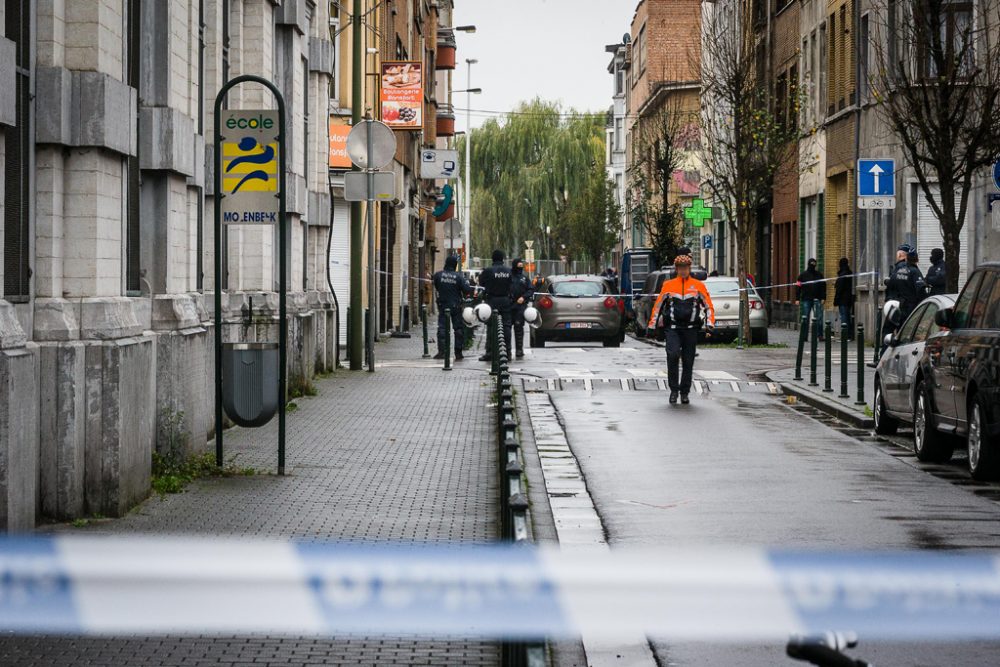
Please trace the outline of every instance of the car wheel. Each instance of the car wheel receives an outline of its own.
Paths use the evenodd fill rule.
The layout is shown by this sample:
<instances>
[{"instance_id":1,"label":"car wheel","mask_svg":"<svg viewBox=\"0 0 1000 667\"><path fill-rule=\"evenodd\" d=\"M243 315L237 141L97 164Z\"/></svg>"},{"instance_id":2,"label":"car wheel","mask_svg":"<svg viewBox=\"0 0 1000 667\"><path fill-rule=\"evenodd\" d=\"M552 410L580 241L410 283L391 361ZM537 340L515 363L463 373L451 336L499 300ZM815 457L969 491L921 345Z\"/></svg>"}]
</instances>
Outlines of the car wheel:
<instances>
[{"instance_id":1,"label":"car wheel","mask_svg":"<svg viewBox=\"0 0 1000 667\"><path fill-rule=\"evenodd\" d=\"M533 330L530 335L529 339L530 347L535 348L545 348L545 342L544 335L540 332Z\"/></svg>"},{"instance_id":2,"label":"car wheel","mask_svg":"<svg viewBox=\"0 0 1000 667\"><path fill-rule=\"evenodd\" d=\"M991 440L987 434L985 419L987 411L984 401L976 394L969 409L967 442L969 471L975 480L994 480L1000 476L1000 458L997 451L996 443Z\"/></svg>"},{"instance_id":3,"label":"car wheel","mask_svg":"<svg viewBox=\"0 0 1000 667\"><path fill-rule=\"evenodd\" d=\"M932 410L926 382L922 380L918 386L915 397L913 422L914 440L913 448L918 460L926 462L944 462L950 459L954 448L949 441L934 427Z\"/></svg>"},{"instance_id":4,"label":"car wheel","mask_svg":"<svg viewBox=\"0 0 1000 667\"><path fill-rule=\"evenodd\" d=\"M603 346L609 348L616 348L620 347L621 342L619 336L615 335L614 337L603 339Z\"/></svg>"},{"instance_id":5,"label":"car wheel","mask_svg":"<svg viewBox=\"0 0 1000 667\"><path fill-rule=\"evenodd\" d=\"M756 345L767 345L769 339L768 330L766 329L751 329L751 344Z\"/></svg>"},{"instance_id":6,"label":"car wheel","mask_svg":"<svg viewBox=\"0 0 1000 667\"><path fill-rule=\"evenodd\" d=\"M875 433L881 435L891 435L897 432L899 424L898 420L892 417L888 414L884 399L884 394L880 382L876 379L875 388L873 415Z\"/></svg>"}]
</instances>

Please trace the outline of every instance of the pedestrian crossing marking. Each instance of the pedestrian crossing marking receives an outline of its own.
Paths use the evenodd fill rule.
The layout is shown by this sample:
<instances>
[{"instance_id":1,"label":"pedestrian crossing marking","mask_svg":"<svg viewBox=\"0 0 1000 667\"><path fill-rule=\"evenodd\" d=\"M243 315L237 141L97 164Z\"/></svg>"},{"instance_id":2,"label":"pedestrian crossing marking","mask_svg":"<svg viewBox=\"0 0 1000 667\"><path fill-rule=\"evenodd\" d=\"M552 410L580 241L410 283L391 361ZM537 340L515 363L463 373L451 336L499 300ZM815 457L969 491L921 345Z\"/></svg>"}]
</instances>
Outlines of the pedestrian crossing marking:
<instances>
[{"instance_id":1,"label":"pedestrian crossing marking","mask_svg":"<svg viewBox=\"0 0 1000 667\"><path fill-rule=\"evenodd\" d=\"M661 369L645 368L630 368L625 370L627 372L635 377L642 378L665 377L667 376L667 372Z\"/></svg>"},{"instance_id":2,"label":"pedestrian crossing marking","mask_svg":"<svg viewBox=\"0 0 1000 667\"><path fill-rule=\"evenodd\" d=\"M725 371L697 370L693 372L702 379L707 380L737 380L738 378L730 373Z\"/></svg>"},{"instance_id":3,"label":"pedestrian crossing marking","mask_svg":"<svg viewBox=\"0 0 1000 667\"><path fill-rule=\"evenodd\" d=\"M526 378L522 380L525 392L534 393L572 390L588 392L620 391L625 392L658 391L665 392L669 389L665 378L637 378L633 380L626 378L586 377L577 377L557 378ZM738 380L708 380L692 379L692 390L699 395L707 395L714 392L723 394L742 393L751 393L780 395L782 391L779 383Z\"/></svg>"},{"instance_id":4,"label":"pedestrian crossing marking","mask_svg":"<svg viewBox=\"0 0 1000 667\"><path fill-rule=\"evenodd\" d=\"M564 368L555 368L557 375L562 378L572 378L593 377L593 372L584 368L564 367Z\"/></svg>"}]
</instances>

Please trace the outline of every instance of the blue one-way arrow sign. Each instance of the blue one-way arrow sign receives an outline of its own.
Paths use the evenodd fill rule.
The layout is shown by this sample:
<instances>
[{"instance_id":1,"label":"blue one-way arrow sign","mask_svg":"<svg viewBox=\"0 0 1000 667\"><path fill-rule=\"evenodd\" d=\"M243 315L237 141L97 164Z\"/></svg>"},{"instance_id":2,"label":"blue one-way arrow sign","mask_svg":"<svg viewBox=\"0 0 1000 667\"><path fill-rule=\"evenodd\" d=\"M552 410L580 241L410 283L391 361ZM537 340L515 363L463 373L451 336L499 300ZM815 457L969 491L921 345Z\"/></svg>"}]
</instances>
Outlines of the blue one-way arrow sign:
<instances>
[{"instance_id":1,"label":"blue one-way arrow sign","mask_svg":"<svg viewBox=\"0 0 1000 667\"><path fill-rule=\"evenodd\" d=\"M859 159L857 171L858 197L895 197L894 160L890 159Z\"/></svg>"}]
</instances>

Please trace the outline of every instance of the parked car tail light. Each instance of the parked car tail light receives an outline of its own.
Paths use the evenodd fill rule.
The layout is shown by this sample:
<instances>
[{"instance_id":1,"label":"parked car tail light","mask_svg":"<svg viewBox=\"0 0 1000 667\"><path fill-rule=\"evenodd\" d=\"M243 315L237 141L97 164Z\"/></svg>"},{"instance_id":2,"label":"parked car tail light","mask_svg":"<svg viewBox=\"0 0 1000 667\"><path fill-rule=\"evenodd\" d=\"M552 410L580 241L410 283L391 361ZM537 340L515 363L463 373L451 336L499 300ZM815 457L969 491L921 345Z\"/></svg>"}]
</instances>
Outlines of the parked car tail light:
<instances>
[{"instance_id":1,"label":"parked car tail light","mask_svg":"<svg viewBox=\"0 0 1000 667\"><path fill-rule=\"evenodd\" d=\"M617 301L617 305L619 313L624 313L625 311L625 304L624 299L618 297Z\"/></svg>"},{"instance_id":2,"label":"parked car tail light","mask_svg":"<svg viewBox=\"0 0 1000 667\"><path fill-rule=\"evenodd\" d=\"M764 310L764 303L759 300L752 299L750 302L750 306L751 310Z\"/></svg>"},{"instance_id":3,"label":"parked car tail light","mask_svg":"<svg viewBox=\"0 0 1000 667\"><path fill-rule=\"evenodd\" d=\"M553 302L550 296L544 295L539 299L538 304L539 307L546 310L551 308L553 306Z\"/></svg>"},{"instance_id":4,"label":"parked car tail light","mask_svg":"<svg viewBox=\"0 0 1000 667\"><path fill-rule=\"evenodd\" d=\"M617 300L611 296L607 296L603 303L606 309L613 309L617 307Z\"/></svg>"}]
</instances>

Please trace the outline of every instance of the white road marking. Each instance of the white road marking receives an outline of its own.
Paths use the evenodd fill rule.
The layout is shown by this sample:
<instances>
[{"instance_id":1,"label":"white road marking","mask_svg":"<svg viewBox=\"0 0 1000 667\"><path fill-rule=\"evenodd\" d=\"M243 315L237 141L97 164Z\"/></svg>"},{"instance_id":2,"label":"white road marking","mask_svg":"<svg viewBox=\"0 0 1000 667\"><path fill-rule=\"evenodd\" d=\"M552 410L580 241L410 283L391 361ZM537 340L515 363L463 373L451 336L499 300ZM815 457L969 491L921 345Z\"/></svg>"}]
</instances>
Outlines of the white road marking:
<instances>
[{"instance_id":1,"label":"white road marking","mask_svg":"<svg viewBox=\"0 0 1000 667\"><path fill-rule=\"evenodd\" d=\"M588 378L584 378L583 380L584 386L585 391L590 392L594 391L593 390L592 380Z\"/></svg>"},{"instance_id":2,"label":"white road marking","mask_svg":"<svg viewBox=\"0 0 1000 667\"><path fill-rule=\"evenodd\" d=\"M621 377L620 381L622 389L622 391L631 391L631 388L629 384L627 379Z\"/></svg>"},{"instance_id":3,"label":"white road marking","mask_svg":"<svg viewBox=\"0 0 1000 667\"><path fill-rule=\"evenodd\" d=\"M733 392L741 392L741 390L738 382L734 381L732 381L729 383L732 388Z\"/></svg>"},{"instance_id":4,"label":"white road marking","mask_svg":"<svg viewBox=\"0 0 1000 667\"><path fill-rule=\"evenodd\" d=\"M555 369L556 373L562 378L572 378L593 377L593 372L587 369L578 367L564 367Z\"/></svg>"},{"instance_id":5,"label":"white road marking","mask_svg":"<svg viewBox=\"0 0 1000 667\"><path fill-rule=\"evenodd\" d=\"M666 371L662 369L648 368L630 368L625 371L634 376L634 377L643 378L666 377L667 375Z\"/></svg>"},{"instance_id":6,"label":"white road marking","mask_svg":"<svg viewBox=\"0 0 1000 667\"><path fill-rule=\"evenodd\" d=\"M694 373L702 379L709 380L737 380L738 378L730 373L725 371L696 370Z\"/></svg>"}]
</instances>

